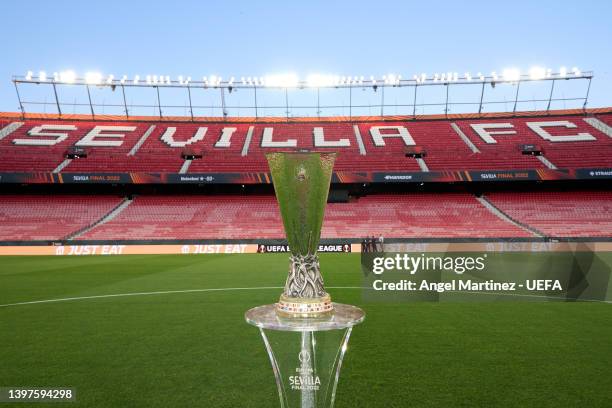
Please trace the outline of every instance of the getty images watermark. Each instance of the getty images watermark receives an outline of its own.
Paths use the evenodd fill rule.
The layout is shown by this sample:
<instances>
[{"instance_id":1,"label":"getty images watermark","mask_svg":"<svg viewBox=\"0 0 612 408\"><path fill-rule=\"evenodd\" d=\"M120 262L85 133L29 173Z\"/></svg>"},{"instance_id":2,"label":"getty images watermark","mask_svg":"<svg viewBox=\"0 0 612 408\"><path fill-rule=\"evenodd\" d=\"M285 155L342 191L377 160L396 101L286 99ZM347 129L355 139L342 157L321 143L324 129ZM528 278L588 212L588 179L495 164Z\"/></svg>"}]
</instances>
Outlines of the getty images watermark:
<instances>
[{"instance_id":1,"label":"getty images watermark","mask_svg":"<svg viewBox=\"0 0 612 408\"><path fill-rule=\"evenodd\" d=\"M596 254L591 251L573 252L569 251L540 253L527 252L495 253L363 253L362 260L364 299L369 301L482 301L503 300L507 301L570 300L610 300L608 287L612 262L612 255L608 253Z\"/></svg>"}]
</instances>

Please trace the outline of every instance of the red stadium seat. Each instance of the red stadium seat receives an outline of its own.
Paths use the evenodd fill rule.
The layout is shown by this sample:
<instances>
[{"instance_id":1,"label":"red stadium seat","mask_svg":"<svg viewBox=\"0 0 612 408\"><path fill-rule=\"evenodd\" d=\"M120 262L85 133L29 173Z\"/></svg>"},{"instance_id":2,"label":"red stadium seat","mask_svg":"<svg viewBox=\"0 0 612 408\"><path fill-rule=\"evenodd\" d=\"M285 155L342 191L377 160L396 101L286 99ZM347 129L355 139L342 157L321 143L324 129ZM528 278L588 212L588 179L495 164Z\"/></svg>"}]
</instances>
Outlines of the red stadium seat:
<instances>
[{"instance_id":1,"label":"red stadium seat","mask_svg":"<svg viewBox=\"0 0 612 408\"><path fill-rule=\"evenodd\" d=\"M514 219L531 226L548 236L561 237L612 237L612 192L606 191L591 191L589 192L521 192L517 193L501 192L492 193L487 195L488 199L496 206Z\"/></svg>"},{"instance_id":2,"label":"red stadium seat","mask_svg":"<svg viewBox=\"0 0 612 408\"><path fill-rule=\"evenodd\" d=\"M94 223L121 203L123 198L111 196L49 195L0 195L0 240L5 241L36 240L59 240Z\"/></svg>"}]
</instances>

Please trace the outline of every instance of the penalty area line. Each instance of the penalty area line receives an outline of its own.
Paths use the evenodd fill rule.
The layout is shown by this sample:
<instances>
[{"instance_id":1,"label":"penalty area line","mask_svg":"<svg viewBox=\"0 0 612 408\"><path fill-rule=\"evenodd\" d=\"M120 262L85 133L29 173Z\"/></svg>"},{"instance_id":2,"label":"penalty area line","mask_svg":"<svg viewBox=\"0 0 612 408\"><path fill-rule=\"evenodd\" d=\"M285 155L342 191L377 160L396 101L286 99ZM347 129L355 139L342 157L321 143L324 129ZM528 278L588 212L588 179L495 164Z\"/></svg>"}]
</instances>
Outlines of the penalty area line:
<instances>
[{"instance_id":1,"label":"penalty area line","mask_svg":"<svg viewBox=\"0 0 612 408\"><path fill-rule=\"evenodd\" d=\"M142 292L136 292L112 294L97 295L51 299L31 301L11 303L9 304L0 304L0 307L5 307L37 304L63 302L83 300L109 298L118 297L141 296L153 295L174 294L208 292L238 291L255 290L284 289L280 286L276 286L272 287L243 287L221 288L213 288L195 289L162 291ZM361 287L353 287L344 286L340 287L327 287L330 289L361 289Z\"/></svg>"}]
</instances>

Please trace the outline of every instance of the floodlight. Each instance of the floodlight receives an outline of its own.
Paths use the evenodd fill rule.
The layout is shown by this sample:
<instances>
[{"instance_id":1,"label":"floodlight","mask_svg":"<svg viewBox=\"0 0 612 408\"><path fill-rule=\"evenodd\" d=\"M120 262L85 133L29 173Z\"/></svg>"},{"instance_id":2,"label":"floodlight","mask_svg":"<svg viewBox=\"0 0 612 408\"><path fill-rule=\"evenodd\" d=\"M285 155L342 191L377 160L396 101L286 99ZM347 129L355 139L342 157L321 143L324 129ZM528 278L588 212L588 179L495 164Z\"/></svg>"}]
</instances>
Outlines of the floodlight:
<instances>
[{"instance_id":1,"label":"floodlight","mask_svg":"<svg viewBox=\"0 0 612 408\"><path fill-rule=\"evenodd\" d=\"M25 76L26 80L30 81L32 79L33 73L32 71L27 71L26 78Z\"/></svg>"},{"instance_id":2,"label":"floodlight","mask_svg":"<svg viewBox=\"0 0 612 408\"><path fill-rule=\"evenodd\" d=\"M59 74L59 78L61 82L70 83L74 83L76 78L76 75L74 71L70 70L68 71L63 71Z\"/></svg>"},{"instance_id":3,"label":"floodlight","mask_svg":"<svg viewBox=\"0 0 612 408\"><path fill-rule=\"evenodd\" d=\"M47 80L47 76L45 71L40 71L38 77L39 80L41 81L45 81Z\"/></svg>"},{"instance_id":4,"label":"floodlight","mask_svg":"<svg viewBox=\"0 0 612 408\"><path fill-rule=\"evenodd\" d=\"M272 87L292 88L297 86L299 82L297 75L293 73L288 73L286 74L268 75L264 78L264 82L265 86Z\"/></svg>"},{"instance_id":5,"label":"floodlight","mask_svg":"<svg viewBox=\"0 0 612 408\"><path fill-rule=\"evenodd\" d=\"M567 75L567 68L565 66L561 66L559 72L559 76L564 77Z\"/></svg>"},{"instance_id":6,"label":"floodlight","mask_svg":"<svg viewBox=\"0 0 612 408\"><path fill-rule=\"evenodd\" d=\"M520 75L520 70L515 68L509 68L503 70L502 74L504 81L511 82L515 82L519 80L520 80L521 74Z\"/></svg>"},{"instance_id":7,"label":"floodlight","mask_svg":"<svg viewBox=\"0 0 612 408\"><path fill-rule=\"evenodd\" d=\"M573 67L572 70L573 74L576 76L581 76L581 72L577 67Z\"/></svg>"},{"instance_id":8,"label":"floodlight","mask_svg":"<svg viewBox=\"0 0 612 408\"><path fill-rule=\"evenodd\" d=\"M90 72L86 73L85 78L87 84L99 84L102 80L102 74L101 74L97 72Z\"/></svg>"},{"instance_id":9,"label":"floodlight","mask_svg":"<svg viewBox=\"0 0 612 408\"><path fill-rule=\"evenodd\" d=\"M545 68L537 66L536 67L532 67L529 71L529 75L532 80L538 80L542 79L546 76L546 72Z\"/></svg>"},{"instance_id":10,"label":"floodlight","mask_svg":"<svg viewBox=\"0 0 612 408\"><path fill-rule=\"evenodd\" d=\"M336 82L336 77L329 75L315 74L311 74L307 76L306 81L307 86L315 88L322 87L333 86Z\"/></svg>"},{"instance_id":11,"label":"floodlight","mask_svg":"<svg viewBox=\"0 0 612 408\"><path fill-rule=\"evenodd\" d=\"M134 79L133 81L136 86L139 83L140 77L139 75L135 75Z\"/></svg>"},{"instance_id":12,"label":"floodlight","mask_svg":"<svg viewBox=\"0 0 612 408\"><path fill-rule=\"evenodd\" d=\"M392 73L386 75L386 83L391 85L395 85L399 82L396 74L392 74ZM385 76L383 76L383 79L385 79Z\"/></svg>"},{"instance_id":13,"label":"floodlight","mask_svg":"<svg viewBox=\"0 0 612 408\"><path fill-rule=\"evenodd\" d=\"M53 77L55 82L59 82L59 74L58 72L54 72L53 75Z\"/></svg>"},{"instance_id":14,"label":"floodlight","mask_svg":"<svg viewBox=\"0 0 612 408\"><path fill-rule=\"evenodd\" d=\"M121 84L124 84L127 80L127 75L123 75L121 81L120 80Z\"/></svg>"},{"instance_id":15,"label":"floodlight","mask_svg":"<svg viewBox=\"0 0 612 408\"><path fill-rule=\"evenodd\" d=\"M107 77L107 82L108 84L112 84L114 79L114 75L113 74L109 74L108 79Z\"/></svg>"}]
</instances>

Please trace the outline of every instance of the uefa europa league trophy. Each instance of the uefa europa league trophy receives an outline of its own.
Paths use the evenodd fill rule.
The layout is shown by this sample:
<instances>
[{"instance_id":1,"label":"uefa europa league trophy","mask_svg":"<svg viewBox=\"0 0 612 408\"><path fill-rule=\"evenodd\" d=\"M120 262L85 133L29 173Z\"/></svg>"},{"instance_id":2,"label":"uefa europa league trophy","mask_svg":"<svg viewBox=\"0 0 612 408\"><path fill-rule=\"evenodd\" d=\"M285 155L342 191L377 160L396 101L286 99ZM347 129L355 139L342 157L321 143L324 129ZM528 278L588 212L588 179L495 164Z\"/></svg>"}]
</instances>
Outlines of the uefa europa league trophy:
<instances>
[{"instance_id":1,"label":"uefa europa league trophy","mask_svg":"<svg viewBox=\"0 0 612 408\"><path fill-rule=\"evenodd\" d=\"M353 326L362 322L365 316L362 310L354 306L332 303L330 296L325 290L317 256L317 250L335 157L335 153L286 152L266 154L288 242L291 251L289 272L284 289L278 303L256 307L246 312L245 317L247 322L259 328L274 371L281 407L333 407L342 362Z\"/></svg>"}]
</instances>

